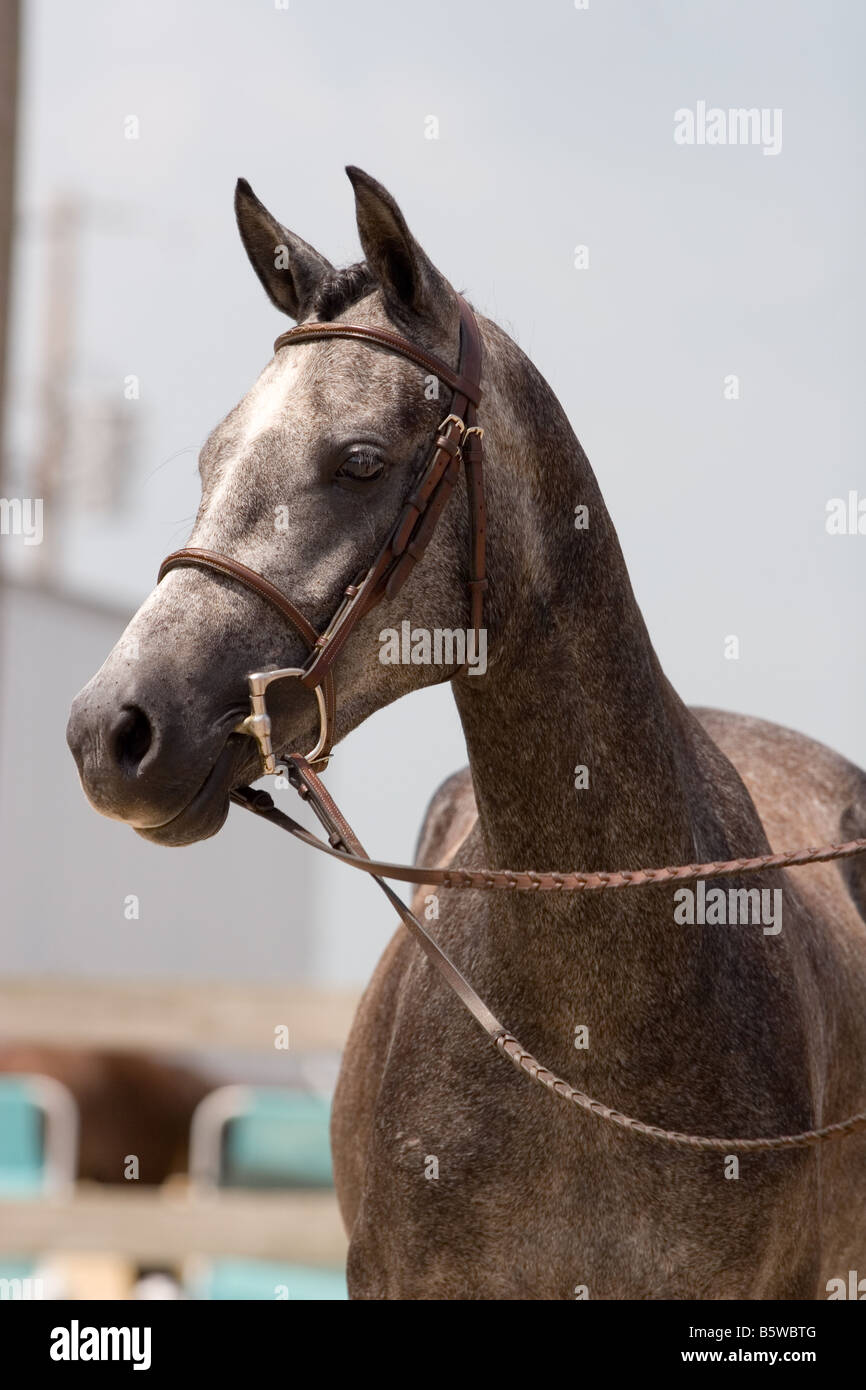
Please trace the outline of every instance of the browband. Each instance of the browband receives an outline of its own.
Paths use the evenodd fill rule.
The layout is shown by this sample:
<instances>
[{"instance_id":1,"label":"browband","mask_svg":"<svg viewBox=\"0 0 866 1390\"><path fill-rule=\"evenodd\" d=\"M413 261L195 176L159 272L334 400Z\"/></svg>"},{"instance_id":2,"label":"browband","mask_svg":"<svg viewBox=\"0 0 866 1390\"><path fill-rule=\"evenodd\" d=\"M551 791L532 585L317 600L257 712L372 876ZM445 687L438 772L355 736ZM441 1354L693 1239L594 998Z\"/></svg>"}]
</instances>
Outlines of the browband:
<instances>
[{"instance_id":1,"label":"browband","mask_svg":"<svg viewBox=\"0 0 866 1390\"><path fill-rule=\"evenodd\" d=\"M480 377L480 352L476 361L461 362L461 370L455 373L439 356L418 347L396 333L381 328L326 322L298 325L280 335L274 342L274 354L289 344L333 337L340 337L370 342L402 355L436 376L477 407L481 400Z\"/></svg>"}]
</instances>

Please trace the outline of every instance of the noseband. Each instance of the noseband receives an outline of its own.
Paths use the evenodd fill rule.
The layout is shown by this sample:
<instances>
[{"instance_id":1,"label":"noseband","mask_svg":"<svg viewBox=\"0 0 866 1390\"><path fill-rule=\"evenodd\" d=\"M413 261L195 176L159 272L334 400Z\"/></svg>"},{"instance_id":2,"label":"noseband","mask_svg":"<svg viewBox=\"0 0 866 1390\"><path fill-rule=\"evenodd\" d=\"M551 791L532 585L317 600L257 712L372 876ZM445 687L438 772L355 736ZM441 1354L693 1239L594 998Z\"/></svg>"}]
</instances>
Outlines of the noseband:
<instances>
[{"instance_id":1,"label":"noseband","mask_svg":"<svg viewBox=\"0 0 866 1390\"><path fill-rule=\"evenodd\" d=\"M423 555L457 480L462 462L465 469L470 518L469 589L470 627L475 631L476 651L486 588L485 534L486 528L482 467L482 431L477 425L482 355L480 332L470 306L458 295L460 315L460 351L456 372L437 356L387 329L330 322L303 324L277 337L274 352L291 345L331 338L343 338L372 344L408 359L452 388L451 410L439 426L433 447L391 532L367 572L346 587L336 612L320 634L278 587L236 559L211 550L190 547L173 552L161 564L159 580L171 569L185 564L208 568L237 580L276 608L293 625L312 651L305 665L251 673L248 678L251 712L234 730L257 739L265 775L277 771L265 691L273 683L293 676L317 695L321 730L315 747L306 755L308 763L319 771L327 765L334 737L336 699L332 666L358 622L384 598L394 599Z\"/></svg>"},{"instance_id":2,"label":"noseband","mask_svg":"<svg viewBox=\"0 0 866 1390\"><path fill-rule=\"evenodd\" d=\"M766 1152L797 1149L837 1140L866 1129L866 1112L795 1134L750 1138L725 1138L675 1132L623 1114L586 1095L538 1061L497 1018L418 919L384 880L390 878L420 885L527 892L599 892L724 877L845 859L866 852L866 838L829 846L744 859L672 867L601 872L535 872L403 865L371 860L316 773L329 761L336 707L332 665L360 619L385 598L394 598L425 551L463 465L466 473L470 521L469 590L471 625L478 638L487 583L485 575L485 514L482 468L482 432L475 417L481 396L481 339L473 312L460 297L460 350L457 370L390 330L329 322L300 325L277 338L274 352L292 344L339 337L365 342L403 356L452 387L451 411L440 424L431 452L393 528L370 568L345 590L335 614L321 634L274 584L242 563L218 552L191 547L171 553L160 567L159 580L176 565L197 565L235 579L276 608L296 629L312 651L304 666L251 673L249 680L251 713L234 729L257 739L264 773L277 771L265 694L271 683L294 676L316 695L320 716L320 738L306 758L294 753L285 759L289 780L328 832L327 844L275 806L268 793L241 786L231 793L232 801L285 830L312 847L372 876L428 959L505 1058L539 1084L588 1113L628 1132L678 1148L707 1152Z\"/></svg>"}]
</instances>

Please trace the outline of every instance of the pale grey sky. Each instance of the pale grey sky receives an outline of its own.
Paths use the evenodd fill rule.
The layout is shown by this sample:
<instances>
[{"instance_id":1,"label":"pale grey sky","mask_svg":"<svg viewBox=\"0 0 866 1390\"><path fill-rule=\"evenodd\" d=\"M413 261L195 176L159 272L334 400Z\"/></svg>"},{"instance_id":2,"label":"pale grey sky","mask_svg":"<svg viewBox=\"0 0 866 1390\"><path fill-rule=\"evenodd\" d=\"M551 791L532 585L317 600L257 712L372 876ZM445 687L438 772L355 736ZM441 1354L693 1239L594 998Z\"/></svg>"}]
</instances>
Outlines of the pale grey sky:
<instances>
[{"instance_id":1,"label":"pale grey sky","mask_svg":"<svg viewBox=\"0 0 866 1390\"><path fill-rule=\"evenodd\" d=\"M184 540L197 502L196 452L204 437L253 382L284 322L266 300L241 250L231 213L234 179L243 174L280 219L338 263L359 255L345 163L359 163L390 187L429 254L474 303L513 332L557 390L590 457L617 526L638 596L665 669L687 700L747 710L804 729L866 765L862 599L866 538L825 534L826 500L865 488L863 66L866 6L851 0L591 0L585 12L569 1L290 0L287 11L268 0L88 0L87 5L31 0L27 12L20 171L14 438L19 457L31 446L44 256L35 221L58 191L73 191L93 209L81 264L76 389L118 391L130 372L141 377L139 464L124 517L76 516L55 537L71 587L137 604L152 584L160 556ZM463 761L460 733L446 690L435 690L386 712L352 737L329 775L373 849L406 856L435 782ZM673 139L675 110L707 106L781 109L782 152L766 157L759 146L678 146ZM335 969L362 973L386 933L358 921L355 882L329 868L323 949ZM366 783L365 768L384 739L401 750L400 765L382 788ZM435 716L434 740L413 746L421 721ZM740 400L723 399L724 376L740 376ZM724 638L739 635L741 660L724 660ZM124 139L126 116L139 117L140 140ZM589 246L589 268L574 269L575 245ZM439 139L424 138L429 115L439 118ZM391 779L403 789L390 811Z\"/></svg>"}]
</instances>

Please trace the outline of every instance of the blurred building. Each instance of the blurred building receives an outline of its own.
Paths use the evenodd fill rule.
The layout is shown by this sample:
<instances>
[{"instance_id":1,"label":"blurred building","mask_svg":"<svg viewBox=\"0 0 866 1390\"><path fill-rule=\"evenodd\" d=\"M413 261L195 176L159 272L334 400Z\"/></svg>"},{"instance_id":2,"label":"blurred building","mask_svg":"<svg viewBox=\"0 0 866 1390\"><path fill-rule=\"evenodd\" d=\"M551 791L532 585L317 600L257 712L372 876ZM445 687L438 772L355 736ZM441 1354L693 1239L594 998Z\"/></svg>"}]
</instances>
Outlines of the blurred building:
<instances>
[{"instance_id":1,"label":"blurred building","mask_svg":"<svg viewBox=\"0 0 866 1390\"><path fill-rule=\"evenodd\" d=\"M64 735L70 701L102 663L131 616L126 610L7 581L0 596L0 852L3 882L0 969L5 977L24 974L288 982L310 977L313 930L312 881L304 851L285 837L268 836L252 819L233 811L230 826L216 838L180 852L158 848L138 838L127 826L101 818L85 802Z\"/></svg>"}]
</instances>

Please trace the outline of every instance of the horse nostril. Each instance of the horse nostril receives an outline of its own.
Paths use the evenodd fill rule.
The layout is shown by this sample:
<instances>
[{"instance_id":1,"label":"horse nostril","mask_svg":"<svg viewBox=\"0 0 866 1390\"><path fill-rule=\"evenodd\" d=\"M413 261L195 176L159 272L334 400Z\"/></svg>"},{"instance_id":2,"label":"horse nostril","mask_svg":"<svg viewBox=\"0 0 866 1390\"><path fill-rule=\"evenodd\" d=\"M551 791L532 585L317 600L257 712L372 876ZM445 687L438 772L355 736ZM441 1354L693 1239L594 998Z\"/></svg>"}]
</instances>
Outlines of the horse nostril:
<instances>
[{"instance_id":1,"label":"horse nostril","mask_svg":"<svg viewBox=\"0 0 866 1390\"><path fill-rule=\"evenodd\" d=\"M136 773L152 743L152 727L146 714L138 706L127 706L123 710L112 732L112 746L115 759L123 771L130 775Z\"/></svg>"}]
</instances>

